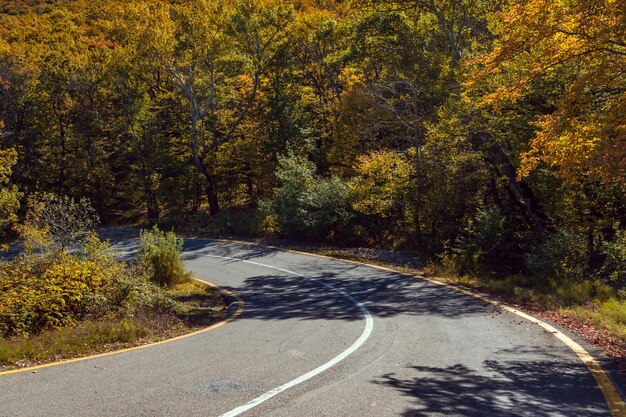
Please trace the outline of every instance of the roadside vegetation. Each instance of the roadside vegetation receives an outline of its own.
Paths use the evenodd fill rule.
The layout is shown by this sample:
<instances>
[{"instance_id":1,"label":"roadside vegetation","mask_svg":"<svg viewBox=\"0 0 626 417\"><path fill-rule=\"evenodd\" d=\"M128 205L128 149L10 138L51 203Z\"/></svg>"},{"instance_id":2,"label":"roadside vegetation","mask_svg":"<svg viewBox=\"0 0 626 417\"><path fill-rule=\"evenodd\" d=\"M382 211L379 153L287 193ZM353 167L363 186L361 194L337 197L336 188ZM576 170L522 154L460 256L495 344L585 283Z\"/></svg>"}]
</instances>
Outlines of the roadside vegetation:
<instances>
[{"instance_id":1,"label":"roadside vegetation","mask_svg":"<svg viewBox=\"0 0 626 417\"><path fill-rule=\"evenodd\" d=\"M9 367L89 354L153 341L188 332L216 321L223 313L223 303L218 292L204 284L191 282L189 274L183 270L180 255L183 242L172 233L165 233L156 229L142 234L139 260L130 264L119 260L108 243L101 241L96 234L97 216L87 201L77 201L48 194L34 199L24 220L17 228L24 244L24 251L12 260L0 262L0 366Z\"/></svg>"},{"instance_id":2,"label":"roadside vegetation","mask_svg":"<svg viewBox=\"0 0 626 417\"><path fill-rule=\"evenodd\" d=\"M182 232L297 240L309 244L407 252L428 264L434 273L501 294L525 305L563 311L607 329L622 340L626 297L626 30L623 1L507 0L323 0L106 0L4 0L0 12L0 240L14 238L12 225L26 218L26 202L38 193L54 192L76 201L85 197L105 225L137 224ZM24 277L14 291L33 291L27 281L46 275L79 294L67 302L76 315L30 312L27 305L4 326L27 329L135 308L158 311L164 291L135 284L151 278L161 285L181 283L185 275L174 257L180 242L159 232L143 240L146 262L139 272L101 267L100 243L88 238L75 250L34 252L11 266ZM111 293L124 279L137 295L132 302ZM63 267L71 262L82 275L70 277ZM164 245L162 252L152 253L155 242Z\"/></svg>"}]
</instances>

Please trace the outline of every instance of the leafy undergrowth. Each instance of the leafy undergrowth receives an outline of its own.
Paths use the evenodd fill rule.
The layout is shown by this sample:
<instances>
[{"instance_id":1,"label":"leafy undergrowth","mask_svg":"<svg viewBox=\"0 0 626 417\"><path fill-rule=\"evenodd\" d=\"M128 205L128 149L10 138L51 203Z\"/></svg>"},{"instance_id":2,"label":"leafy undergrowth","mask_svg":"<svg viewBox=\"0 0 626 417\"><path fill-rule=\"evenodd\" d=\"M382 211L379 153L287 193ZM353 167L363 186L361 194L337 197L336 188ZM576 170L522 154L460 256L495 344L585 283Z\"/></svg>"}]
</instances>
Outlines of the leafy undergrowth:
<instances>
[{"instance_id":1,"label":"leafy undergrowth","mask_svg":"<svg viewBox=\"0 0 626 417\"><path fill-rule=\"evenodd\" d=\"M176 286L166 291L167 295L176 302L172 311L155 312L148 316L134 316L110 320L106 318L82 322L75 326L46 331L26 337L16 337L8 339L0 339L0 370L19 368L65 359L112 351L150 343L189 333L212 324L224 316L226 310L222 297L217 289L196 281L191 281Z\"/></svg>"}]
</instances>

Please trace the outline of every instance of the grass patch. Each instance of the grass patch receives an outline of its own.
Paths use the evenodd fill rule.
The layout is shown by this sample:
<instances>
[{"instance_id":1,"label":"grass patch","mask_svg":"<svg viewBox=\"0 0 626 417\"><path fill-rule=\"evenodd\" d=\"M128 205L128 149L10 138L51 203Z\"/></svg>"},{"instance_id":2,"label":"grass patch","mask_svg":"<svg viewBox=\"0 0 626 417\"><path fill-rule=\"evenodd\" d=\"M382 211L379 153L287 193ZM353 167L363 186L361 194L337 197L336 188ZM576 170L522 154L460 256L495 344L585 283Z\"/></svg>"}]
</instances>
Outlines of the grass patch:
<instances>
[{"instance_id":1,"label":"grass patch","mask_svg":"<svg viewBox=\"0 0 626 417\"><path fill-rule=\"evenodd\" d=\"M590 319L596 326L607 329L614 337L626 342L626 300L620 300L613 298L605 301L597 300L584 306L578 306L561 309L564 314L577 318L581 320Z\"/></svg>"},{"instance_id":2,"label":"grass patch","mask_svg":"<svg viewBox=\"0 0 626 417\"><path fill-rule=\"evenodd\" d=\"M214 322L216 317L221 317L225 312L225 308L223 299L220 293L214 288L197 281L189 281L189 282L176 285L174 288L168 291L168 295L176 302L175 309L177 317L184 322L186 326L191 328L208 326Z\"/></svg>"},{"instance_id":3,"label":"grass patch","mask_svg":"<svg viewBox=\"0 0 626 417\"><path fill-rule=\"evenodd\" d=\"M605 330L612 336L626 344L626 299L619 297L614 288L596 280L587 280L579 282L558 284L553 281L537 277L514 275L496 279L461 276L437 266L429 266L427 275L432 275L447 282L487 292L500 297L506 302L541 311L549 310L556 311L582 322L591 322L597 327Z\"/></svg>"},{"instance_id":4,"label":"grass patch","mask_svg":"<svg viewBox=\"0 0 626 417\"><path fill-rule=\"evenodd\" d=\"M0 370L4 370L29 366L64 359L73 358L131 347L163 340L197 330L210 325L225 315L225 307L222 297L217 289L195 281L176 285L166 293L175 303L173 312L152 313L148 316L136 316L118 319L103 319L82 322L75 326L46 331L33 335L0 340Z\"/></svg>"}]
</instances>

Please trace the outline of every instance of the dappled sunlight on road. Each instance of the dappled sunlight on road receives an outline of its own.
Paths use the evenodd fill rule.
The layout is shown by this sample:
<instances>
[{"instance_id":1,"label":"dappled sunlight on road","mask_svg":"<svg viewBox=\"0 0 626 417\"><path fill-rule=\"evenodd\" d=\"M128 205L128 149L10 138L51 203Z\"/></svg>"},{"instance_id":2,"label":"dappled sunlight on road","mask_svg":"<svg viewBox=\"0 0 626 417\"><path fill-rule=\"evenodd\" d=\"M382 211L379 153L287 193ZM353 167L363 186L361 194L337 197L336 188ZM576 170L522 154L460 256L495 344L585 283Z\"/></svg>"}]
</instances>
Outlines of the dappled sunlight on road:
<instances>
[{"instance_id":1,"label":"dappled sunlight on road","mask_svg":"<svg viewBox=\"0 0 626 417\"><path fill-rule=\"evenodd\" d=\"M601 395L591 376L584 367L554 360L521 361L517 360L485 360L481 369L471 369L461 364L442 367L412 365L403 370L401 377L394 373L385 374L373 382L399 391L404 395L410 397L414 406L407 410L401 415L408 417L443 415L472 416L497 416L501 417L518 416L607 416L607 411L601 400ZM584 385L589 391L587 395L581 395L581 389ZM564 412L564 403L569 407Z\"/></svg>"}]
</instances>

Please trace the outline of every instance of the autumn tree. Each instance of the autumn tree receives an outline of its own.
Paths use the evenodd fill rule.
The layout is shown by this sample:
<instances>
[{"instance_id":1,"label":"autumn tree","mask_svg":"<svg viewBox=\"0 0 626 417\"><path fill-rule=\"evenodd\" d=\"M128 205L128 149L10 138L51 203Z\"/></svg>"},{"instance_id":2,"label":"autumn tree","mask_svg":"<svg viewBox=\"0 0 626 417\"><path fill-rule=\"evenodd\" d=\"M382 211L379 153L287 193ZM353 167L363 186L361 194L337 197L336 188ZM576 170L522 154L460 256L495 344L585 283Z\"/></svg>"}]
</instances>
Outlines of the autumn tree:
<instances>
[{"instance_id":1,"label":"autumn tree","mask_svg":"<svg viewBox=\"0 0 626 417\"><path fill-rule=\"evenodd\" d=\"M537 118L538 131L523 159L519 175L524 177L541 162L553 168L558 175L569 180L598 180L607 185L626 181L626 131L623 118L626 113L626 79L623 69L626 65L626 22L623 17L626 12L626 2L620 0L575 2L561 1L534 0L526 2L516 2L500 13L494 21L494 30L499 39L493 50L477 59L468 86L483 95L481 104L485 106L505 106L519 101L529 94L539 82L559 79L568 81L545 114Z\"/></svg>"},{"instance_id":2,"label":"autumn tree","mask_svg":"<svg viewBox=\"0 0 626 417\"><path fill-rule=\"evenodd\" d=\"M299 84L299 105L309 116L307 128L309 132L310 151L315 156L317 164L326 171L327 167L326 155L332 142L335 127L337 108L346 84L344 74L349 70L349 43L351 26L337 11L312 9L301 13L290 28L288 34L289 46L290 68Z\"/></svg>"},{"instance_id":3,"label":"autumn tree","mask_svg":"<svg viewBox=\"0 0 626 417\"><path fill-rule=\"evenodd\" d=\"M179 27L178 51L168 69L179 85L188 103L190 124L189 143L193 164L205 178L207 195L211 214L217 214L219 210L214 174L207 158L222 145L235 139L238 129L256 101L263 74L274 52L274 48L291 15L290 9L277 3L248 0L237 3L232 9L229 3L196 1L187 8L179 10Z\"/></svg>"},{"instance_id":4,"label":"autumn tree","mask_svg":"<svg viewBox=\"0 0 626 417\"><path fill-rule=\"evenodd\" d=\"M390 151L376 151L358 157L354 168L355 174L349 184L354 196L353 206L356 211L378 220L379 224L383 223L380 229L372 232L388 236L385 240L390 240L398 246L406 236L420 236L414 230L420 226L415 203L417 188L414 160L415 149L413 148L406 153ZM394 233L389 232L395 229ZM389 239L390 234L393 238Z\"/></svg>"}]
</instances>

